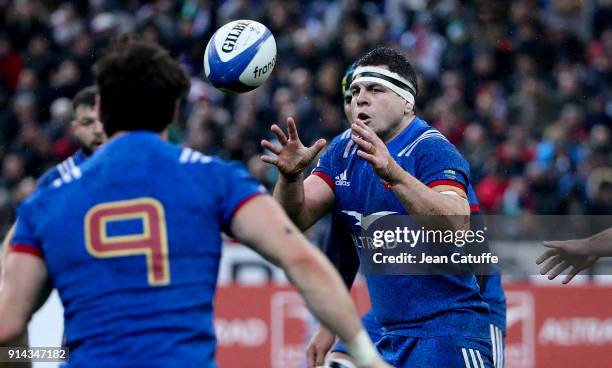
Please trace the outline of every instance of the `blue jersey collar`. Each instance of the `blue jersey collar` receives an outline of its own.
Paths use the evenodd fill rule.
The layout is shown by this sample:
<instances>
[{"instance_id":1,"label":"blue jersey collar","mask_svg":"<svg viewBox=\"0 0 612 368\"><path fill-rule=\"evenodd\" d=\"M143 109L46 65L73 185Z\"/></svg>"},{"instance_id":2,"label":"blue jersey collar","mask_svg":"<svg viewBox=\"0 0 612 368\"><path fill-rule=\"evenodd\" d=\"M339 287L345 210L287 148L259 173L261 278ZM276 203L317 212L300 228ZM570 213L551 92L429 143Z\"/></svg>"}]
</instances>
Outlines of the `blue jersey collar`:
<instances>
[{"instance_id":1,"label":"blue jersey collar","mask_svg":"<svg viewBox=\"0 0 612 368\"><path fill-rule=\"evenodd\" d=\"M410 142L416 138L423 130L425 128L430 126L424 121L417 116L416 115L413 119L403 131L389 142L388 141L387 145L392 153L394 148L400 148L398 146L405 146L406 142Z\"/></svg>"}]
</instances>

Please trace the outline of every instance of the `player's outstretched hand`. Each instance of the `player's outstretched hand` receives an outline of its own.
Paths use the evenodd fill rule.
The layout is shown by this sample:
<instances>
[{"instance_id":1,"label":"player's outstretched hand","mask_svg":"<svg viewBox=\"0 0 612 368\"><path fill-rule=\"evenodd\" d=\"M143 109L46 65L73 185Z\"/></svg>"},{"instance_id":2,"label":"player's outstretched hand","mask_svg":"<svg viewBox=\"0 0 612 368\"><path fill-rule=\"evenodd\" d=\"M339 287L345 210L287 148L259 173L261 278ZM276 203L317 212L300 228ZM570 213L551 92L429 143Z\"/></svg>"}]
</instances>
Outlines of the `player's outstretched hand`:
<instances>
[{"instance_id":1,"label":"player's outstretched hand","mask_svg":"<svg viewBox=\"0 0 612 368\"><path fill-rule=\"evenodd\" d=\"M313 336L308 344L306 352L307 358L307 368L313 368L324 365L326 355L332 347L335 341L335 336L327 329L321 326L319 329Z\"/></svg>"},{"instance_id":2,"label":"player's outstretched hand","mask_svg":"<svg viewBox=\"0 0 612 368\"><path fill-rule=\"evenodd\" d=\"M352 139L361 149L357 151L357 155L369 162L376 174L384 180L391 183L395 181L398 168L400 168L389 152L384 142L377 136L375 132L362 121L358 119L350 126L353 132Z\"/></svg>"},{"instance_id":3,"label":"player's outstretched hand","mask_svg":"<svg viewBox=\"0 0 612 368\"><path fill-rule=\"evenodd\" d=\"M261 156L262 161L275 165L278 169L281 175L290 180L294 180L302 171L308 167L321 150L325 147L326 143L325 139L320 139L310 147L304 146L299 137L296 125L294 119L290 117L287 120L287 127L288 137L277 124L273 124L270 130L274 133L281 145L276 145L265 139L261 141L262 147L269 150L277 156L265 155Z\"/></svg>"},{"instance_id":4,"label":"player's outstretched hand","mask_svg":"<svg viewBox=\"0 0 612 368\"><path fill-rule=\"evenodd\" d=\"M540 265L549 260L541 269L539 273L543 275L548 274L548 278L552 280L567 269L570 269L568 274L563 281L563 285L569 283L579 272L592 266L599 257L595 255L590 254L587 244L588 239L575 239L577 240L557 241L547 241L543 244L550 249L546 251L536 260L536 264Z\"/></svg>"}]
</instances>

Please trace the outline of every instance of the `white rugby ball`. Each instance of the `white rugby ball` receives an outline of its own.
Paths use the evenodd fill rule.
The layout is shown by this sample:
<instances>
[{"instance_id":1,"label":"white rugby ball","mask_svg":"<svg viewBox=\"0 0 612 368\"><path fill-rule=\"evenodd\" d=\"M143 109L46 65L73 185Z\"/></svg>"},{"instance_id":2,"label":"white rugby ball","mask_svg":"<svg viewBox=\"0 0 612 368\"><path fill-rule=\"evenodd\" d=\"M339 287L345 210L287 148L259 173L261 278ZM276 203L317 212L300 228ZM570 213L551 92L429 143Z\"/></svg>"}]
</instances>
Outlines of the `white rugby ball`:
<instances>
[{"instance_id":1,"label":"white rugby ball","mask_svg":"<svg viewBox=\"0 0 612 368\"><path fill-rule=\"evenodd\" d=\"M269 29L261 23L250 20L237 20L226 24L217 30L210 40L205 50L204 61L205 74L209 82L220 91L231 93L241 93L250 91L261 85L270 75L275 65L277 52L275 40Z\"/></svg>"}]
</instances>

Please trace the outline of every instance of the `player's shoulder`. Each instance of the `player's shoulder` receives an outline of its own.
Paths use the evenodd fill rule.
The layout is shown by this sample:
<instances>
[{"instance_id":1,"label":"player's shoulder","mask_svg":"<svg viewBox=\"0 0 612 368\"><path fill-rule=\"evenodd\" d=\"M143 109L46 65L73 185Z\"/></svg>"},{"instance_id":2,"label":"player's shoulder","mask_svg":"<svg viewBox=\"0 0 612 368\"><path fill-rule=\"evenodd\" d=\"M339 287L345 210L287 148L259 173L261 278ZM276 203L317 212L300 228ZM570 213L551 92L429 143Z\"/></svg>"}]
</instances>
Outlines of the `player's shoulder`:
<instances>
[{"instance_id":1,"label":"player's shoulder","mask_svg":"<svg viewBox=\"0 0 612 368\"><path fill-rule=\"evenodd\" d=\"M211 169L218 169L222 170L231 167L240 166L237 161L226 161L215 155L207 155L200 152L189 147L182 147L176 146L179 147L178 159L178 163L187 167L197 169L201 167L205 167Z\"/></svg>"},{"instance_id":2,"label":"player's shoulder","mask_svg":"<svg viewBox=\"0 0 612 368\"><path fill-rule=\"evenodd\" d=\"M328 147L326 151L329 154L336 155L341 153L343 154L349 147L350 152L350 146L355 145L351 138L352 134L352 130L350 128L333 138Z\"/></svg>"},{"instance_id":3,"label":"player's shoulder","mask_svg":"<svg viewBox=\"0 0 612 368\"><path fill-rule=\"evenodd\" d=\"M37 187L37 189L19 204L19 213L22 214L27 212L31 215L43 215L47 213L48 208L47 204L52 203L55 196L57 187L53 187L51 184L47 186Z\"/></svg>"},{"instance_id":4,"label":"player's shoulder","mask_svg":"<svg viewBox=\"0 0 612 368\"><path fill-rule=\"evenodd\" d=\"M188 147L180 147L180 152L178 155L178 163L185 166L188 170L197 171L203 173L209 173L215 175L225 175L231 172L240 171L248 172L243 163L233 160L226 160L214 155L207 155Z\"/></svg>"},{"instance_id":5,"label":"player's shoulder","mask_svg":"<svg viewBox=\"0 0 612 368\"><path fill-rule=\"evenodd\" d=\"M408 157L412 156L417 161L424 157L435 156L437 160L442 160L447 159L453 161L465 161L465 160L455 145L451 142L439 131L428 124L426 128L421 129L409 145L408 143L398 154L399 157Z\"/></svg>"},{"instance_id":6,"label":"player's shoulder","mask_svg":"<svg viewBox=\"0 0 612 368\"><path fill-rule=\"evenodd\" d=\"M85 157L81 151L78 152L61 162L47 170L38 180L37 187L40 188L51 186L57 187L64 183L67 183L79 178L81 174L80 168L77 166L84 161Z\"/></svg>"},{"instance_id":7,"label":"player's shoulder","mask_svg":"<svg viewBox=\"0 0 612 368\"><path fill-rule=\"evenodd\" d=\"M452 149L454 147L443 134L436 129L429 125L424 121L418 118L412 123L415 124L414 131L411 135L410 139L408 139L403 143L402 148L398 151L397 156L401 158L413 157L417 157L422 154L432 150L434 147Z\"/></svg>"},{"instance_id":8,"label":"player's shoulder","mask_svg":"<svg viewBox=\"0 0 612 368\"><path fill-rule=\"evenodd\" d=\"M159 171L172 170L177 166L187 170L197 170L203 166L213 165L217 160L212 156L206 155L191 148L179 145L163 139L157 134L146 131L134 131L110 141L98 150L94 156L83 167L84 171L97 171L100 167L127 166L136 166L147 170L151 169Z\"/></svg>"}]
</instances>

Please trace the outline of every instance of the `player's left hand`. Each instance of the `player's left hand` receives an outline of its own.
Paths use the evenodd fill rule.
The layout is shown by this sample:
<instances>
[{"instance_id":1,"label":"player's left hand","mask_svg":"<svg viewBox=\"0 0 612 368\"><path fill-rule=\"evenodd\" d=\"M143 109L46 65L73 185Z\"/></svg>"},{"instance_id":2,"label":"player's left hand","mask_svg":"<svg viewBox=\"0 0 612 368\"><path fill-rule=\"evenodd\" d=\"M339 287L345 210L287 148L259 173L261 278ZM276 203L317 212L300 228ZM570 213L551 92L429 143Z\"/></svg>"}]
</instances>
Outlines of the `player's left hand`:
<instances>
[{"instance_id":1,"label":"player's left hand","mask_svg":"<svg viewBox=\"0 0 612 368\"><path fill-rule=\"evenodd\" d=\"M543 275L548 274L548 278L552 280L567 269L570 269L568 274L563 281L563 285L569 283L579 272L592 266L598 260L598 256L589 254L586 239L577 239L579 240L557 241L547 241L543 244L550 249L545 252L536 260L536 264L541 265L547 260L549 261L541 268L540 273Z\"/></svg>"},{"instance_id":2,"label":"player's left hand","mask_svg":"<svg viewBox=\"0 0 612 368\"><path fill-rule=\"evenodd\" d=\"M398 169L401 170L401 168L393 158L385 144L376 134L371 128L366 125L363 121L356 119L351 128L353 132L352 139L360 148L357 152L358 156L368 161L376 174L388 183L393 183L398 180Z\"/></svg>"}]
</instances>

